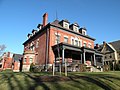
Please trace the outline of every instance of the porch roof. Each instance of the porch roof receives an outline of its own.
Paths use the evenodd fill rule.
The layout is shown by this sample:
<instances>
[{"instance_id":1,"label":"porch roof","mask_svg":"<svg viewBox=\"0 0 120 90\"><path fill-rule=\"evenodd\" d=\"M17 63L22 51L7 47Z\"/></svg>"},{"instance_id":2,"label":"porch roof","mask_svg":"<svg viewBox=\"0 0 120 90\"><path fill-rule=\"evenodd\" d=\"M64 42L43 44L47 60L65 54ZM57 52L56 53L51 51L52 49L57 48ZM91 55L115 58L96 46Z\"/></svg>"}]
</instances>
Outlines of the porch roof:
<instances>
[{"instance_id":1,"label":"porch roof","mask_svg":"<svg viewBox=\"0 0 120 90\"><path fill-rule=\"evenodd\" d=\"M95 53L97 55L103 56L103 53L100 52L94 49L86 47L80 47L66 43L62 42L63 43L60 43L56 45L52 46L52 47L54 51L57 50L58 50L58 48L62 50L62 49L66 49L75 51L84 52Z\"/></svg>"},{"instance_id":2,"label":"porch roof","mask_svg":"<svg viewBox=\"0 0 120 90\"><path fill-rule=\"evenodd\" d=\"M52 46L53 50L57 50L58 48L61 49L66 49L75 51L79 51L82 52L81 47L75 46L67 43L61 42L63 43L60 43L56 45Z\"/></svg>"}]
</instances>

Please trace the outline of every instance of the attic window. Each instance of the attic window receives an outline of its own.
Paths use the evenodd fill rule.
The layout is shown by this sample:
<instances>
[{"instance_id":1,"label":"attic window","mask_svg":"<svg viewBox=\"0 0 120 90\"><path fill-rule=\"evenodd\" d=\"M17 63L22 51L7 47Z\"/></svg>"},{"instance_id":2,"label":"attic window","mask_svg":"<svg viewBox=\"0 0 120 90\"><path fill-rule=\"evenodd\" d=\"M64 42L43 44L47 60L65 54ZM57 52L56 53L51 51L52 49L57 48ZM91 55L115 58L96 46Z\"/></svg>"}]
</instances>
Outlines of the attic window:
<instances>
[{"instance_id":1,"label":"attic window","mask_svg":"<svg viewBox=\"0 0 120 90\"><path fill-rule=\"evenodd\" d=\"M75 32L78 32L78 27L75 26L74 29Z\"/></svg>"},{"instance_id":2,"label":"attic window","mask_svg":"<svg viewBox=\"0 0 120 90\"><path fill-rule=\"evenodd\" d=\"M69 23L65 22L63 22L63 27L69 29Z\"/></svg>"},{"instance_id":3,"label":"attic window","mask_svg":"<svg viewBox=\"0 0 120 90\"><path fill-rule=\"evenodd\" d=\"M87 32L83 31L83 35L86 35L86 33Z\"/></svg>"},{"instance_id":4,"label":"attic window","mask_svg":"<svg viewBox=\"0 0 120 90\"><path fill-rule=\"evenodd\" d=\"M66 24L65 22L65 28L69 27L68 26L67 22Z\"/></svg>"}]
</instances>

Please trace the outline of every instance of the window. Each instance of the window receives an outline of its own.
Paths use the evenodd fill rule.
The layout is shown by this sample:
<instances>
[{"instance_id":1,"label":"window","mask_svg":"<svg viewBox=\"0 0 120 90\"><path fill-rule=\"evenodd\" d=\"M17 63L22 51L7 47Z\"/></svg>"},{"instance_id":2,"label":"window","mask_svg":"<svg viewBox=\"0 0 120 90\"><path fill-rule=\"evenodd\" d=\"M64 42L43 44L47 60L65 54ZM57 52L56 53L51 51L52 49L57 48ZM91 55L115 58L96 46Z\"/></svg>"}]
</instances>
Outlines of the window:
<instances>
[{"instance_id":1,"label":"window","mask_svg":"<svg viewBox=\"0 0 120 90\"><path fill-rule=\"evenodd\" d=\"M88 47L91 48L91 44L88 44Z\"/></svg>"},{"instance_id":2,"label":"window","mask_svg":"<svg viewBox=\"0 0 120 90\"><path fill-rule=\"evenodd\" d=\"M74 39L72 39L72 45L74 45Z\"/></svg>"},{"instance_id":3,"label":"window","mask_svg":"<svg viewBox=\"0 0 120 90\"><path fill-rule=\"evenodd\" d=\"M29 60L31 64L33 62L33 58L31 58Z\"/></svg>"},{"instance_id":4,"label":"window","mask_svg":"<svg viewBox=\"0 0 120 90\"><path fill-rule=\"evenodd\" d=\"M36 46L37 49L39 45L39 39L37 39Z\"/></svg>"},{"instance_id":5,"label":"window","mask_svg":"<svg viewBox=\"0 0 120 90\"><path fill-rule=\"evenodd\" d=\"M55 44L61 43L60 42L60 35L56 35L55 40Z\"/></svg>"},{"instance_id":6,"label":"window","mask_svg":"<svg viewBox=\"0 0 120 90\"><path fill-rule=\"evenodd\" d=\"M85 47L88 45L85 43L82 45Z\"/></svg>"},{"instance_id":7,"label":"window","mask_svg":"<svg viewBox=\"0 0 120 90\"><path fill-rule=\"evenodd\" d=\"M33 52L35 48L33 42L32 42L30 46L30 48Z\"/></svg>"},{"instance_id":8,"label":"window","mask_svg":"<svg viewBox=\"0 0 120 90\"><path fill-rule=\"evenodd\" d=\"M111 58L112 58L111 54L110 57Z\"/></svg>"},{"instance_id":9,"label":"window","mask_svg":"<svg viewBox=\"0 0 120 90\"><path fill-rule=\"evenodd\" d=\"M107 58L105 55L105 60Z\"/></svg>"},{"instance_id":10,"label":"window","mask_svg":"<svg viewBox=\"0 0 120 90\"><path fill-rule=\"evenodd\" d=\"M75 45L78 46L78 40L75 40Z\"/></svg>"},{"instance_id":11,"label":"window","mask_svg":"<svg viewBox=\"0 0 120 90\"><path fill-rule=\"evenodd\" d=\"M27 60L27 58L24 58L24 62L28 61Z\"/></svg>"},{"instance_id":12,"label":"window","mask_svg":"<svg viewBox=\"0 0 120 90\"><path fill-rule=\"evenodd\" d=\"M68 43L68 38L66 37L64 37L64 42L67 43Z\"/></svg>"},{"instance_id":13,"label":"window","mask_svg":"<svg viewBox=\"0 0 120 90\"><path fill-rule=\"evenodd\" d=\"M74 31L77 32L78 32L78 27L74 27Z\"/></svg>"},{"instance_id":14,"label":"window","mask_svg":"<svg viewBox=\"0 0 120 90\"><path fill-rule=\"evenodd\" d=\"M66 22L64 27L67 28L68 28L68 24Z\"/></svg>"},{"instance_id":15,"label":"window","mask_svg":"<svg viewBox=\"0 0 120 90\"><path fill-rule=\"evenodd\" d=\"M86 35L86 33L87 32L83 31L83 35Z\"/></svg>"},{"instance_id":16,"label":"window","mask_svg":"<svg viewBox=\"0 0 120 90\"><path fill-rule=\"evenodd\" d=\"M79 41L79 45L81 48L81 41Z\"/></svg>"}]
</instances>

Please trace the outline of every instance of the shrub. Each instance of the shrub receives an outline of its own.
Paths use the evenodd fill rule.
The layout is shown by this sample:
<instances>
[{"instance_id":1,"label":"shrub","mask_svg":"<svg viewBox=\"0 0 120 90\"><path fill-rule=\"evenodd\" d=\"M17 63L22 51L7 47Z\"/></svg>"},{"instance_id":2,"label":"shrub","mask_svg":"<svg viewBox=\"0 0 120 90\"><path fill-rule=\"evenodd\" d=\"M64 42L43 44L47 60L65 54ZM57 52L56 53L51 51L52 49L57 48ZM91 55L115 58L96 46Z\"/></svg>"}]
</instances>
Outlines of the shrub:
<instances>
[{"instance_id":1,"label":"shrub","mask_svg":"<svg viewBox=\"0 0 120 90\"><path fill-rule=\"evenodd\" d=\"M115 65L115 70L120 70L120 64L119 63Z\"/></svg>"},{"instance_id":2,"label":"shrub","mask_svg":"<svg viewBox=\"0 0 120 90\"><path fill-rule=\"evenodd\" d=\"M30 68L30 72L34 72L34 65L35 67L34 63L31 63Z\"/></svg>"}]
</instances>

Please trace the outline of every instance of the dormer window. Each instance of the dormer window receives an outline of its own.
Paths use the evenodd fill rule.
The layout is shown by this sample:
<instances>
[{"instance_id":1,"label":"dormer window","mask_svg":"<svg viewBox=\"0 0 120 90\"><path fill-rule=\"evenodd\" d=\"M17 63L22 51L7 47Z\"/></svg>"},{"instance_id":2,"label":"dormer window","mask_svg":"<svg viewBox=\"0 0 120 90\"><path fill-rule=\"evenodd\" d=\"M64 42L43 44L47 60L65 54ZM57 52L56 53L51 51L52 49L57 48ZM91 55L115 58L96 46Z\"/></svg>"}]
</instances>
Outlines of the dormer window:
<instances>
[{"instance_id":1,"label":"dormer window","mask_svg":"<svg viewBox=\"0 0 120 90\"><path fill-rule=\"evenodd\" d=\"M43 26L42 24L38 24L37 28L39 29L37 30L41 30Z\"/></svg>"},{"instance_id":2,"label":"dormer window","mask_svg":"<svg viewBox=\"0 0 120 90\"><path fill-rule=\"evenodd\" d=\"M29 34L27 35L28 39L33 35L31 34Z\"/></svg>"},{"instance_id":3,"label":"dormer window","mask_svg":"<svg viewBox=\"0 0 120 90\"><path fill-rule=\"evenodd\" d=\"M87 35L87 31L86 33L87 29L85 27L84 28L80 28L79 31L81 34L86 35Z\"/></svg>"},{"instance_id":4,"label":"dormer window","mask_svg":"<svg viewBox=\"0 0 120 90\"><path fill-rule=\"evenodd\" d=\"M63 22L63 27L69 29L69 23L65 22Z\"/></svg>"},{"instance_id":5,"label":"dormer window","mask_svg":"<svg viewBox=\"0 0 120 90\"><path fill-rule=\"evenodd\" d=\"M68 20L63 20L61 21L60 22L60 23L64 28L69 29L69 24Z\"/></svg>"},{"instance_id":6,"label":"dormer window","mask_svg":"<svg viewBox=\"0 0 120 90\"><path fill-rule=\"evenodd\" d=\"M70 25L70 29L71 29L76 32L79 32L79 25L76 23Z\"/></svg>"},{"instance_id":7,"label":"dormer window","mask_svg":"<svg viewBox=\"0 0 120 90\"><path fill-rule=\"evenodd\" d=\"M34 30L33 28L32 33L34 35L35 35L37 31L38 30Z\"/></svg>"}]
</instances>

